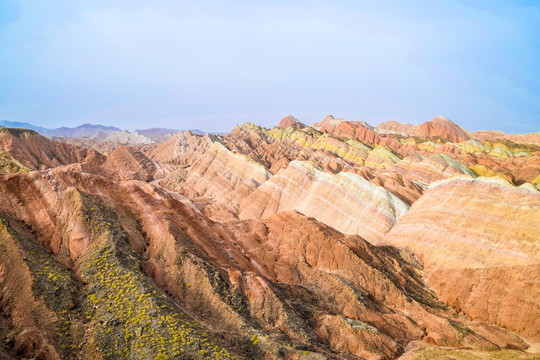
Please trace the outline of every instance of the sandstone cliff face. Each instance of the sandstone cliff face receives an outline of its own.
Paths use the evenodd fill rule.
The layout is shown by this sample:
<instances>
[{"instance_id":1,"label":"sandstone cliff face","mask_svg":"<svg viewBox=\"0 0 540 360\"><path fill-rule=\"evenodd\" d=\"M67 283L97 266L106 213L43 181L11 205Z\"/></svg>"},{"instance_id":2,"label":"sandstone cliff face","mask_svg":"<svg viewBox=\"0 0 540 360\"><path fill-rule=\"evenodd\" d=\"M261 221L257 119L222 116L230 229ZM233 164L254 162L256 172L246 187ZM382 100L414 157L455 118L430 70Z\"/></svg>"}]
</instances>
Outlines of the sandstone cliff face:
<instances>
[{"instance_id":1,"label":"sandstone cliff face","mask_svg":"<svg viewBox=\"0 0 540 360\"><path fill-rule=\"evenodd\" d=\"M519 144L531 144L540 145L540 133L518 134L506 134L502 132L498 131L488 130L490 131L476 131L472 133L473 137L480 140L493 140L504 139L512 141Z\"/></svg>"},{"instance_id":2,"label":"sandstone cliff face","mask_svg":"<svg viewBox=\"0 0 540 360\"><path fill-rule=\"evenodd\" d=\"M539 258L538 191L531 183L518 188L496 178L502 176L517 184L540 181L540 149L533 145L515 144L508 140L454 141L440 135L425 137L382 136L367 124L328 117L314 129L286 117L280 126L269 130L247 122L225 135L213 136L181 132L156 148L113 145L109 156L17 132L4 137L0 181L0 336L7 339L0 346L0 357L33 357L47 359L185 358L294 359L395 359L405 352L412 357L458 356L450 347L467 348L457 354L496 354L528 358L521 350L529 347L519 336L494 326L505 328L533 342L538 341ZM54 167L34 172L21 161L40 158L44 153L49 165L37 160L37 167ZM443 121L446 134L460 133L454 126ZM66 165L56 166L55 157L67 159Z\"/></svg>"},{"instance_id":3,"label":"sandstone cliff face","mask_svg":"<svg viewBox=\"0 0 540 360\"><path fill-rule=\"evenodd\" d=\"M14 234L2 234L2 244L7 244L16 254L29 245L20 259L10 253L1 263L21 270L25 261L30 267L27 271L8 272L9 276L28 275L27 284L39 282L51 294L45 304L35 303L33 290L17 287L18 282L5 277L0 280L10 296L27 298L31 305L12 310L16 303L13 297L2 296L1 307L13 326L21 319L26 319L15 333L22 355L55 358L54 351L66 358L116 358L124 356L135 358L190 356L194 358L300 358L305 357L391 359L402 353L407 342L417 339L440 345L463 346L486 350L509 346L522 349L527 346L518 337L493 328L473 323L443 305L423 284L415 268L404 261L398 249L376 248L358 236L345 236L330 227L294 212L283 212L264 220L237 221L220 225L206 218L188 199L144 181L117 182L97 175L73 172L67 167L6 177L0 184L0 209L5 212L4 230L26 234L26 239L13 241ZM56 338L54 326L63 326L63 338ZM42 306L44 310L32 311L33 306ZM52 328L45 322L47 318L55 324ZM35 329L33 333L25 332L30 326ZM19 217L25 225L11 217Z\"/></svg>"},{"instance_id":4,"label":"sandstone cliff face","mask_svg":"<svg viewBox=\"0 0 540 360\"><path fill-rule=\"evenodd\" d=\"M296 210L307 216L312 216L346 234L357 234L370 241L380 240L383 236L408 209L407 205L387 190L371 183L359 176L349 172L345 172L334 175L328 174L310 162L293 161L289 164L288 168L279 172L270 180L263 184L241 203L239 215L241 219L256 218L266 218L283 210Z\"/></svg>"},{"instance_id":5,"label":"sandstone cliff face","mask_svg":"<svg viewBox=\"0 0 540 360\"><path fill-rule=\"evenodd\" d=\"M108 156L106 160L100 168L102 171L98 173L120 180L137 180L150 181L155 179L162 178L169 174L173 170L172 166L165 164L161 164L150 159L140 152L131 147L119 146ZM95 172L95 168L92 170L93 164L85 167L88 172Z\"/></svg>"},{"instance_id":6,"label":"sandstone cliff face","mask_svg":"<svg viewBox=\"0 0 540 360\"><path fill-rule=\"evenodd\" d=\"M379 124L376 128L379 133L388 134L395 134L407 137L408 136L416 136L419 129L421 125L402 124L398 122L394 121L387 121Z\"/></svg>"},{"instance_id":7,"label":"sandstone cliff face","mask_svg":"<svg viewBox=\"0 0 540 360\"><path fill-rule=\"evenodd\" d=\"M540 338L540 315L537 301L540 297L540 259L538 249L540 229L540 193L529 186L516 189L503 180L456 178L434 184L409 210L384 238L384 243L409 248L424 265L424 278L444 302L474 319L506 328L536 341Z\"/></svg>"},{"instance_id":8,"label":"sandstone cliff face","mask_svg":"<svg viewBox=\"0 0 540 360\"><path fill-rule=\"evenodd\" d=\"M356 139L362 142L366 143L382 145L382 146L397 147L398 143L394 139L381 136L376 132L374 128L365 123L354 121L346 121L342 119L335 119L329 114L323 121L312 125L314 128L322 132L326 132L336 136Z\"/></svg>"},{"instance_id":9,"label":"sandstone cliff face","mask_svg":"<svg viewBox=\"0 0 540 360\"><path fill-rule=\"evenodd\" d=\"M454 176L467 175L471 177L477 177L477 174L464 165L444 154L432 154L426 158L416 155L411 156L404 159L395 165L391 167L391 170L401 174L412 181L426 185L438 180L446 179Z\"/></svg>"},{"instance_id":10,"label":"sandstone cliff face","mask_svg":"<svg viewBox=\"0 0 540 360\"><path fill-rule=\"evenodd\" d=\"M458 143L460 142L469 140L470 138L469 134L463 129L446 118L441 116L437 116L432 120L428 122L423 123L418 130L417 135L422 137L431 138L435 138L437 137Z\"/></svg>"},{"instance_id":11,"label":"sandstone cliff face","mask_svg":"<svg viewBox=\"0 0 540 360\"><path fill-rule=\"evenodd\" d=\"M295 118L291 115L287 115L287 116L283 118L280 122L278 126L280 128L286 129L290 127L294 129L295 131L306 126L300 122Z\"/></svg>"},{"instance_id":12,"label":"sandstone cliff face","mask_svg":"<svg viewBox=\"0 0 540 360\"><path fill-rule=\"evenodd\" d=\"M194 134L188 130L184 132L180 132L169 138L150 153L149 156L151 159L159 162L180 165L184 165L191 164L196 159L207 151L211 147L213 143L217 141L217 137L211 134L201 135Z\"/></svg>"},{"instance_id":13,"label":"sandstone cliff face","mask_svg":"<svg viewBox=\"0 0 540 360\"><path fill-rule=\"evenodd\" d=\"M223 143L229 150L246 155L267 168L270 172L274 173L287 166L289 162L297 157L299 153L299 149L294 147L289 146L283 142L277 141L266 133L265 129L259 127L253 124L248 123L236 127L228 134L224 136Z\"/></svg>"},{"instance_id":14,"label":"sandstone cliff face","mask_svg":"<svg viewBox=\"0 0 540 360\"><path fill-rule=\"evenodd\" d=\"M322 132L324 132L333 133L337 127L338 126L343 122L346 120L339 118L335 119L332 115L327 115L321 122L312 124L312 127Z\"/></svg>"},{"instance_id":15,"label":"sandstone cliff face","mask_svg":"<svg viewBox=\"0 0 540 360\"><path fill-rule=\"evenodd\" d=\"M223 217L233 218L237 211L239 203L263 183L272 177L271 173L263 166L245 155L232 152L220 143L214 143L211 148L192 165L189 170L183 175L178 171L167 178L163 184L193 199L206 198L217 201L219 205L210 204L204 207L206 215L219 219Z\"/></svg>"},{"instance_id":16,"label":"sandstone cliff face","mask_svg":"<svg viewBox=\"0 0 540 360\"><path fill-rule=\"evenodd\" d=\"M101 155L94 151L50 140L31 130L3 128L0 131L0 150L7 152L15 159L26 167L33 169L42 169L79 162L83 162L89 158L99 157Z\"/></svg>"},{"instance_id":17,"label":"sandstone cliff face","mask_svg":"<svg viewBox=\"0 0 540 360\"><path fill-rule=\"evenodd\" d=\"M396 140L392 138L384 137L380 135L373 130L369 128L362 123L358 122L346 121L337 126L333 133L334 135L344 137L357 139L365 143L376 144L393 148L399 146Z\"/></svg>"}]
</instances>

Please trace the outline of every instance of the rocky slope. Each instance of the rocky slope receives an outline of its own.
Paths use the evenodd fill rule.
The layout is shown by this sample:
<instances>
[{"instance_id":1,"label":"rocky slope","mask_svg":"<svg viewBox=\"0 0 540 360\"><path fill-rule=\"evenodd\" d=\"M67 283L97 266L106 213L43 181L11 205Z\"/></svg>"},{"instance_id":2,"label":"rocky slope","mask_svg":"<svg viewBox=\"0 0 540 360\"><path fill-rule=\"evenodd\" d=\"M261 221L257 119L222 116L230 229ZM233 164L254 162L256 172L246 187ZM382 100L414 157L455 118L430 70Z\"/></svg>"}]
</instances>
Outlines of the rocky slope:
<instances>
[{"instance_id":1,"label":"rocky slope","mask_svg":"<svg viewBox=\"0 0 540 360\"><path fill-rule=\"evenodd\" d=\"M187 165L193 163L194 160L208 150L216 140L216 136L208 134L203 136L188 131L184 132L180 132L166 140L165 142L155 149L149 155L151 159L164 163L168 163L178 165Z\"/></svg>"},{"instance_id":2,"label":"rocky slope","mask_svg":"<svg viewBox=\"0 0 540 360\"><path fill-rule=\"evenodd\" d=\"M1 129L0 178L0 324L0 357L54 359L396 359L457 358L461 356L535 358L533 343L539 342L539 243L540 191L540 147L503 140L463 139L470 134L442 117L429 122L425 135L381 131L364 123L328 117L310 127L287 115L273 130L246 123L221 136L181 132L158 145L123 146L117 143L106 153L48 140L30 131ZM113 143L94 140L93 148Z\"/></svg>"},{"instance_id":3,"label":"rocky slope","mask_svg":"<svg viewBox=\"0 0 540 360\"><path fill-rule=\"evenodd\" d=\"M283 118L280 122L278 126L279 128L286 129L290 127L294 129L295 131L306 126L300 122L295 118L291 115L287 115L287 116Z\"/></svg>"},{"instance_id":4,"label":"rocky slope","mask_svg":"<svg viewBox=\"0 0 540 360\"><path fill-rule=\"evenodd\" d=\"M531 144L540 145L540 133L518 134L506 134L502 132L498 131L488 130L490 131L477 131L472 133L473 137L482 141L489 140L493 141L502 139L509 140L515 143L524 144Z\"/></svg>"},{"instance_id":5,"label":"rocky slope","mask_svg":"<svg viewBox=\"0 0 540 360\"><path fill-rule=\"evenodd\" d=\"M514 188L504 180L457 178L433 184L391 230L384 239L384 243L410 249L424 266L424 278L444 302L474 319L504 327L536 341L540 340L540 310L537 303L540 298L540 256L539 249L540 221L540 193L530 185Z\"/></svg>"},{"instance_id":6,"label":"rocky slope","mask_svg":"<svg viewBox=\"0 0 540 360\"><path fill-rule=\"evenodd\" d=\"M374 185L363 178L350 172L344 172L334 175L325 172L310 162L292 161L286 169L282 170L259 187L241 203L239 215L241 219L258 218L267 218L274 214L287 210L296 210L308 216L312 216L324 223L328 224L343 233L359 235L371 242L379 240L396 222L408 210L408 206L398 198L382 187ZM334 199L341 199L337 203Z\"/></svg>"},{"instance_id":7,"label":"rocky slope","mask_svg":"<svg viewBox=\"0 0 540 360\"><path fill-rule=\"evenodd\" d=\"M432 120L428 122L423 123L418 130L416 134L417 136L424 137L432 139L437 138L441 138L453 142L458 142L466 141L470 139L470 137L466 130L465 130L446 118L441 116L437 116Z\"/></svg>"},{"instance_id":8,"label":"rocky slope","mask_svg":"<svg viewBox=\"0 0 540 360\"><path fill-rule=\"evenodd\" d=\"M415 136L420 128L420 125L402 124L396 121L388 121L380 124L376 127L377 132L385 134L394 134L402 136Z\"/></svg>"},{"instance_id":9,"label":"rocky slope","mask_svg":"<svg viewBox=\"0 0 540 360\"><path fill-rule=\"evenodd\" d=\"M125 130L122 131L109 133L102 141L109 142L114 142L125 145L151 144L153 141L147 137L139 133L135 132L129 132Z\"/></svg>"},{"instance_id":10,"label":"rocky slope","mask_svg":"<svg viewBox=\"0 0 540 360\"><path fill-rule=\"evenodd\" d=\"M101 155L95 151L81 148L58 142L49 140L32 130L22 129L2 128L0 131L0 150L11 155L10 156L24 166L31 169L41 169L74 163L88 161L94 158L99 158Z\"/></svg>"},{"instance_id":11,"label":"rocky slope","mask_svg":"<svg viewBox=\"0 0 540 360\"><path fill-rule=\"evenodd\" d=\"M198 358L244 358L322 356L329 358L391 359L401 353L408 341L422 339L438 345L462 345L485 350L501 347L526 348L526 344L515 335L471 322L443 305L423 284L413 267L400 259L399 252L390 248L376 248L359 237L346 237L335 230L299 214L283 212L263 221L243 221L224 224L214 223L202 215L190 201L145 182L133 181L121 184L100 176L57 168L52 170L9 176L0 185L0 203L4 212L2 242L4 250L2 311L13 330L13 350L16 354L49 358L128 358L169 357L186 353ZM14 277L26 276L25 287Z\"/></svg>"}]
</instances>

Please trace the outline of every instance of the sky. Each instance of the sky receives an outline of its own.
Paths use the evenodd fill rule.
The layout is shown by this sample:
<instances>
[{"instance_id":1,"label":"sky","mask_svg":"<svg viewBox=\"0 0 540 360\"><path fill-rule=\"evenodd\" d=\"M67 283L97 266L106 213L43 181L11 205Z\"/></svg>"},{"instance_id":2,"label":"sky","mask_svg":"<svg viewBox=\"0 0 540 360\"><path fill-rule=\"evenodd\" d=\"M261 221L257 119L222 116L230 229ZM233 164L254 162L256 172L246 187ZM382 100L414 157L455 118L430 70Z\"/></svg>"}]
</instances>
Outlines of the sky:
<instances>
[{"instance_id":1,"label":"sky","mask_svg":"<svg viewBox=\"0 0 540 360\"><path fill-rule=\"evenodd\" d=\"M229 131L236 125L247 121L271 128L287 113L308 124L320 121L329 114L349 120L365 121L373 125L390 120L419 125L441 114L470 131L491 129L512 133L540 132L540 1L513 0L339 1L155 0L151 1L133 0L0 0L0 120L19 121L50 128L88 123L111 125L130 130L154 127L182 129L196 128L207 131Z\"/></svg>"}]
</instances>

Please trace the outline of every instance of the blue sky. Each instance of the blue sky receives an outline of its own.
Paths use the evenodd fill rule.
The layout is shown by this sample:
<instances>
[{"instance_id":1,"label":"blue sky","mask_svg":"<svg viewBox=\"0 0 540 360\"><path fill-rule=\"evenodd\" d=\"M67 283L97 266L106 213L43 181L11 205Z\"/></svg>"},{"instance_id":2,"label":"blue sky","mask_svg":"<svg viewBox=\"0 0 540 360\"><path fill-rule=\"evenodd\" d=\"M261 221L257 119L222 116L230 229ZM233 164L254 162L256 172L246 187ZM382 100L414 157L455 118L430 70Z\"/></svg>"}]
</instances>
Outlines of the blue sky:
<instances>
[{"instance_id":1,"label":"blue sky","mask_svg":"<svg viewBox=\"0 0 540 360\"><path fill-rule=\"evenodd\" d=\"M537 1L453 0L425 1L246 1L104 0L84 1L62 0L0 0L0 119L27 122L46 127L75 126L86 122L113 125L131 130L151 127L196 128L212 131L228 131L236 124L248 121L271 127L289 112L305 123L317 122L328 114L375 125L387 119L418 124L442 114L469 130L492 129L513 133L540 132L540 8Z\"/></svg>"}]
</instances>

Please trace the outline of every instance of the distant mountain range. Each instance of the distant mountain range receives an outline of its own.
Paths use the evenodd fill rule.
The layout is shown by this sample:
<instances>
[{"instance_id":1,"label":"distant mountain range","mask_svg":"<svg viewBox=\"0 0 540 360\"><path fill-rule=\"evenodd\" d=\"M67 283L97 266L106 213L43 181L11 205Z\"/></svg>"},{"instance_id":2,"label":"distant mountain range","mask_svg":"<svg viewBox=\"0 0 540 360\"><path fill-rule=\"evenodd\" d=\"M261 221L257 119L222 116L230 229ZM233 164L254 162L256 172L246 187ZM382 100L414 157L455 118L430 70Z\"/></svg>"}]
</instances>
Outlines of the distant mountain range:
<instances>
[{"instance_id":1,"label":"distant mountain range","mask_svg":"<svg viewBox=\"0 0 540 360\"><path fill-rule=\"evenodd\" d=\"M0 120L0 127L17 128L31 129L46 137L61 137L82 138L87 137L99 140L112 141L117 137L126 138L127 134L135 134L131 137L143 136L149 139L153 142L161 142L180 131L179 129L159 128L141 129L134 132L128 132L117 127L91 124L86 123L75 127L63 127L51 129L33 125L25 122L16 122L4 120ZM192 129L191 132L198 134L206 134L202 130Z\"/></svg>"},{"instance_id":2,"label":"distant mountain range","mask_svg":"<svg viewBox=\"0 0 540 360\"><path fill-rule=\"evenodd\" d=\"M57 136L76 137L74 138L87 137L91 137L99 132L110 133L123 130L116 127L100 125L86 124L71 128L67 127L63 127L52 129L33 125L29 123L21 122L15 122L4 120L0 120L0 126L14 128L22 128L34 130L44 136L50 137Z\"/></svg>"}]
</instances>

